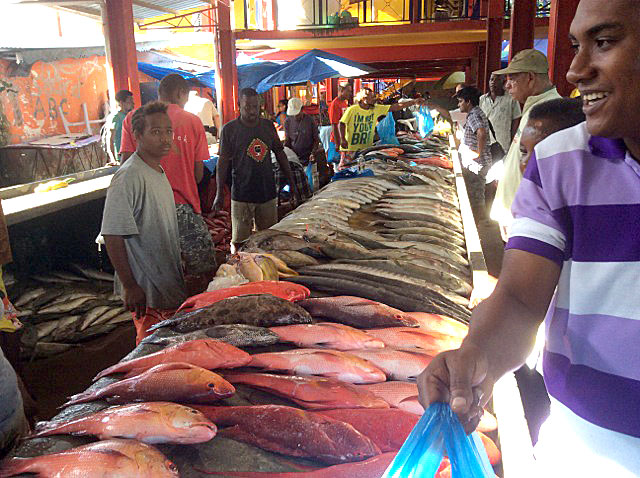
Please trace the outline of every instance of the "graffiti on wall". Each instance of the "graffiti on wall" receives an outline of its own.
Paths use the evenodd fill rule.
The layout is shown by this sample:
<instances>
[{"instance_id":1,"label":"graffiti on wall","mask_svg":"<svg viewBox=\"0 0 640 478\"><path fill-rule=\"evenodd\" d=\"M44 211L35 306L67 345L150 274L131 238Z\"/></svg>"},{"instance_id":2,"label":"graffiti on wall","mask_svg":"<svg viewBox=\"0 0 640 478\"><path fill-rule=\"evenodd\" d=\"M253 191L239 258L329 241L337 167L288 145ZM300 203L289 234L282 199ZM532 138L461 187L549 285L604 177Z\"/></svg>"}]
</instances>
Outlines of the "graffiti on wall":
<instances>
[{"instance_id":1,"label":"graffiti on wall","mask_svg":"<svg viewBox=\"0 0 640 478\"><path fill-rule=\"evenodd\" d=\"M8 75L10 63L0 59L0 77L12 83L12 88L18 92L0 95L0 104L9 122L9 143L17 143L58 134L65 132L60 113L60 109L69 123L85 121L81 104L86 104L89 120L102 118L107 100L107 79L106 60L104 56L93 56L88 58L74 59L66 59L48 62L37 62L32 65L29 76L12 76ZM72 127L72 131L81 132L85 127Z\"/></svg>"}]
</instances>

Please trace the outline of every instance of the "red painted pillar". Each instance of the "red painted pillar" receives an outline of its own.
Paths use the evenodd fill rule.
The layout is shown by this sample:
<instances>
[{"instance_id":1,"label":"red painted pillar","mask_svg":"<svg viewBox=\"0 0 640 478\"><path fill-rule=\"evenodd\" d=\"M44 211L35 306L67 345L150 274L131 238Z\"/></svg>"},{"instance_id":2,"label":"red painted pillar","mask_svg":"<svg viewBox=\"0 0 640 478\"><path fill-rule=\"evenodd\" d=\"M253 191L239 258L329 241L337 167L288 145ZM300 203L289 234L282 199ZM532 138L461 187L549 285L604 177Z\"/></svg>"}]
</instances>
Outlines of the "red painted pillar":
<instances>
[{"instance_id":1,"label":"red painted pillar","mask_svg":"<svg viewBox=\"0 0 640 478\"><path fill-rule=\"evenodd\" d=\"M219 90L218 95L218 101L223 123L228 122L236 118L237 114L238 96L238 86L236 62L235 36L231 28L230 7L222 1L218 1L215 8L216 18L216 49L217 53L216 64L216 75L218 79Z\"/></svg>"},{"instance_id":2,"label":"red painted pillar","mask_svg":"<svg viewBox=\"0 0 640 478\"><path fill-rule=\"evenodd\" d=\"M567 81L566 76L572 61L574 55L568 38L570 25L575 15L579 0L553 0L551 4L551 13L548 40L549 49L550 79L557 88L559 93L564 96L568 96L575 87Z\"/></svg>"},{"instance_id":3,"label":"red painted pillar","mask_svg":"<svg viewBox=\"0 0 640 478\"><path fill-rule=\"evenodd\" d=\"M111 0L103 3L102 11L105 46L110 73L113 77L113 85L116 92L125 88L133 93L136 106L141 104L141 100L138 74L137 55L134 34L134 26L132 6L132 0Z\"/></svg>"},{"instance_id":4,"label":"red painted pillar","mask_svg":"<svg viewBox=\"0 0 640 478\"><path fill-rule=\"evenodd\" d=\"M483 77L482 84L483 91L487 92L489 87L489 81L492 72L500 69L502 48L504 18L504 0L489 0L487 18L487 39L486 43L484 71L480 70Z\"/></svg>"},{"instance_id":5,"label":"red painted pillar","mask_svg":"<svg viewBox=\"0 0 640 478\"><path fill-rule=\"evenodd\" d=\"M520 51L533 48L534 44L534 24L536 12L536 0L512 0L512 5L510 27L510 60L514 55Z\"/></svg>"},{"instance_id":6,"label":"red painted pillar","mask_svg":"<svg viewBox=\"0 0 640 478\"><path fill-rule=\"evenodd\" d=\"M353 90L354 95L362 89L362 83L360 79L354 79Z\"/></svg>"},{"instance_id":7,"label":"red painted pillar","mask_svg":"<svg viewBox=\"0 0 640 478\"><path fill-rule=\"evenodd\" d=\"M324 81L324 83L326 94L326 98L327 104L331 103L335 96L333 95L332 84L332 80L334 79L329 78Z\"/></svg>"},{"instance_id":8,"label":"red painted pillar","mask_svg":"<svg viewBox=\"0 0 640 478\"><path fill-rule=\"evenodd\" d=\"M486 68L486 56L487 58L486 48L487 48L485 44L479 43L477 48L478 66L476 82L476 87L485 93L487 90L484 84Z\"/></svg>"}]
</instances>

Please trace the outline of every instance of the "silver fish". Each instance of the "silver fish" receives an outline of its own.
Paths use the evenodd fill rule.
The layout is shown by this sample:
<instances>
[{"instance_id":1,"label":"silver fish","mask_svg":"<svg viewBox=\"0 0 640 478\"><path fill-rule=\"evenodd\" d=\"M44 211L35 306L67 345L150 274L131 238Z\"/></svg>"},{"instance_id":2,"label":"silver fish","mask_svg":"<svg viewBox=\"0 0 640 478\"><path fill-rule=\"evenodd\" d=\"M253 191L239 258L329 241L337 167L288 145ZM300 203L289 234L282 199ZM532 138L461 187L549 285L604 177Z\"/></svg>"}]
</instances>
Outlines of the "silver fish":
<instances>
[{"instance_id":1,"label":"silver fish","mask_svg":"<svg viewBox=\"0 0 640 478\"><path fill-rule=\"evenodd\" d=\"M78 308L89 301L93 299L92 297L82 297L75 299L68 302L63 302L43 308L38 311L38 314L55 313L64 313L72 311Z\"/></svg>"},{"instance_id":2,"label":"silver fish","mask_svg":"<svg viewBox=\"0 0 640 478\"><path fill-rule=\"evenodd\" d=\"M19 297L15 302L15 307L22 307L28 304L42 295L47 291L44 287L37 287L39 288L32 289L26 292Z\"/></svg>"}]
</instances>

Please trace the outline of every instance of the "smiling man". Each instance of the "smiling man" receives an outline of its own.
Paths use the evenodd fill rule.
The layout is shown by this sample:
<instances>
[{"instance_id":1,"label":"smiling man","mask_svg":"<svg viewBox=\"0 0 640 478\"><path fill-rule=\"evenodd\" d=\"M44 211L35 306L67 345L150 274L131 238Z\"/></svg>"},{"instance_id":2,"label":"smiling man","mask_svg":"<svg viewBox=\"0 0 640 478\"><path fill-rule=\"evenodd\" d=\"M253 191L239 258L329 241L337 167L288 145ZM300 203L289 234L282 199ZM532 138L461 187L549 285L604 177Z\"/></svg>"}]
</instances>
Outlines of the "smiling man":
<instances>
[{"instance_id":1,"label":"smiling man","mask_svg":"<svg viewBox=\"0 0 640 478\"><path fill-rule=\"evenodd\" d=\"M546 336L543 360L544 379L551 399L551 415L542 427L535 453L541 470L531 476L596 478L600 477L630 478L640 476L640 318L640 296L637 284L640 266L640 87L640 0L581 0L570 30L576 54L567 77L581 91L586 122L551 135L535 147L513 206L514 219L500 278L493 295L474 310L470 330L460 349L438 355L418 379L420 394L424 406L436 401L449 401L468 431L475 428L495 382L506 373L521 367L532 347L539 324L545 320Z\"/></svg>"}]
</instances>

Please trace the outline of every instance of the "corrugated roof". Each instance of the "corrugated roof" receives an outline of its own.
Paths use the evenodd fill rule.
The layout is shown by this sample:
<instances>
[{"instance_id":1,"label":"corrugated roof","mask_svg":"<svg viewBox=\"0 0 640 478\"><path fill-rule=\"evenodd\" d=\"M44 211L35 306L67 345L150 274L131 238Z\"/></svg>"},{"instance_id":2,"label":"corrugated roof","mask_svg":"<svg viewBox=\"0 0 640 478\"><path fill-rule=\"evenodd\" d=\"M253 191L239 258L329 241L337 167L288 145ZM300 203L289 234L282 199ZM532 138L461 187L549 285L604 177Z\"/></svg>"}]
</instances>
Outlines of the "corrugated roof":
<instances>
[{"instance_id":1,"label":"corrugated roof","mask_svg":"<svg viewBox=\"0 0 640 478\"><path fill-rule=\"evenodd\" d=\"M196 8L210 6L211 2L200 0L133 0L133 17L137 20L141 20L156 17L174 12L180 12ZM100 3L95 1L87 0L86 3L50 0L46 0L46 5L63 7L69 10L74 10L81 13L98 16L98 18L101 14ZM16 4L38 4L39 0L17 0Z\"/></svg>"}]
</instances>

